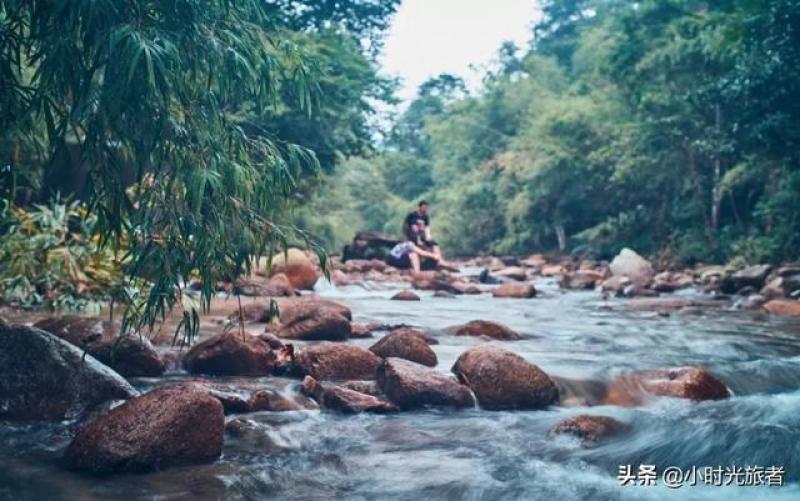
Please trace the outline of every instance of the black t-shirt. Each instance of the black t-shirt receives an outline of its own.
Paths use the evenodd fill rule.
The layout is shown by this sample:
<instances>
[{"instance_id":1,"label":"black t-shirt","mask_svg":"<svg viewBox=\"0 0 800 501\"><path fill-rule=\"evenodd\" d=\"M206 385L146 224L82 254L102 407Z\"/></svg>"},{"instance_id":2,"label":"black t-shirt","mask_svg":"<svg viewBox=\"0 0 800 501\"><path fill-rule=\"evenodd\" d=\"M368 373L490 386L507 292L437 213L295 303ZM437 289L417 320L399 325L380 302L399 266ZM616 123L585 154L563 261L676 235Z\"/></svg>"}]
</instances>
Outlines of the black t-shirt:
<instances>
[{"instance_id":1,"label":"black t-shirt","mask_svg":"<svg viewBox=\"0 0 800 501\"><path fill-rule=\"evenodd\" d=\"M416 223L416 221L420 219L424 221L426 226L429 226L430 222L429 216L426 214L421 214L416 211L410 213L406 216L405 221L406 228L410 227L411 225Z\"/></svg>"}]
</instances>

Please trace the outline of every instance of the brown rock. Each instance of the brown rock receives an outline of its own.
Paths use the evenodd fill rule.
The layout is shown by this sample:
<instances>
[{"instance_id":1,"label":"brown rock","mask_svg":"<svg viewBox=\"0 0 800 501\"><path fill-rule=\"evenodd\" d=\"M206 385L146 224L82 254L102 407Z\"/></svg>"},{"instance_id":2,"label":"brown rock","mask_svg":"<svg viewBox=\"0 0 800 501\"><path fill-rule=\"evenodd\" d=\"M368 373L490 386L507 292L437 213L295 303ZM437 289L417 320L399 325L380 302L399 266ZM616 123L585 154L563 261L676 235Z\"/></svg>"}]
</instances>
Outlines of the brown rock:
<instances>
[{"instance_id":1,"label":"brown rock","mask_svg":"<svg viewBox=\"0 0 800 501\"><path fill-rule=\"evenodd\" d=\"M279 337L289 339L341 341L346 340L351 334L352 329L350 324L351 314L348 308L340 304L324 300L304 300L292 302L280 309L280 326L276 332Z\"/></svg>"},{"instance_id":2,"label":"brown rock","mask_svg":"<svg viewBox=\"0 0 800 501\"><path fill-rule=\"evenodd\" d=\"M118 324L97 319L74 316L41 319L34 326L58 336L85 351L120 374L127 377L148 376L159 376L165 372L165 364L150 342L146 338L133 334L119 335L120 329Z\"/></svg>"},{"instance_id":3,"label":"brown rock","mask_svg":"<svg viewBox=\"0 0 800 501\"><path fill-rule=\"evenodd\" d=\"M481 407L494 410L505 409L540 409L559 401L559 392L555 384L546 373L516 354L495 346L479 346L469 349L460 355L452 369L462 382L472 389Z\"/></svg>"},{"instance_id":4,"label":"brown rock","mask_svg":"<svg viewBox=\"0 0 800 501\"><path fill-rule=\"evenodd\" d=\"M623 290L631 284L631 280L624 276L612 276L602 282L601 287L602 292L610 292L616 295L622 295Z\"/></svg>"},{"instance_id":5,"label":"brown rock","mask_svg":"<svg viewBox=\"0 0 800 501\"><path fill-rule=\"evenodd\" d=\"M433 352L424 336L411 329L401 329L389 333L383 337L369 349L381 358L398 357L431 367L435 366L438 362L436 354Z\"/></svg>"},{"instance_id":6,"label":"brown rock","mask_svg":"<svg viewBox=\"0 0 800 501\"><path fill-rule=\"evenodd\" d=\"M541 254L534 254L520 261L520 264L524 266L536 268L540 268L547 265L547 260L545 256Z\"/></svg>"},{"instance_id":7,"label":"brown rock","mask_svg":"<svg viewBox=\"0 0 800 501\"><path fill-rule=\"evenodd\" d=\"M492 295L496 298L533 298L536 294L536 290L533 284L527 283L506 283L492 290Z\"/></svg>"},{"instance_id":8,"label":"brown rock","mask_svg":"<svg viewBox=\"0 0 800 501\"><path fill-rule=\"evenodd\" d=\"M800 301L794 300L776 300L778 299L767 302L763 307L771 314L787 316L800 316Z\"/></svg>"},{"instance_id":9,"label":"brown rock","mask_svg":"<svg viewBox=\"0 0 800 501\"><path fill-rule=\"evenodd\" d=\"M595 288L596 284L601 282L604 277L604 273L598 271L587 269L583 269L570 273L564 274L559 282L559 286L566 289L583 290L590 290Z\"/></svg>"},{"instance_id":10,"label":"brown rock","mask_svg":"<svg viewBox=\"0 0 800 501\"><path fill-rule=\"evenodd\" d=\"M372 332L368 325L360 323L352 323L350 337L357 339L365 338L369 338L373 337Z\"/></svg>"},{"instance_id":11,"label":"brown rock","mask_svg":"<svg viewBox=\"0 0 800 501\"><path fill-rule=\"evenodd\" d=\"M0 319L0 420L48 420L57 421L79 417L106 402L130 398L138 394L122 377L77 347L45 331L21 325L9 324Z\"/></svg>"},{"instance_id":12,"label":"brown rock","mask_svg":"<svg viewBox=\"0 0 800 501\"><path fill-rule=\"evenodd\" d=\"M507 267L495 272L496 275L502 277L518 281L525 281L527 278L527 271L525 268L518 266L510 266L512 267Z\"/></svg>"},{"instance_id":13,"label":"brown rock","mask_svg":"<svg viewBox=\"0 0 800 501\"><path fill-rule=\"evenodd\" d=\"M462 325L450 327L444 330L450 335L461 336L486 337L499 340L518 340L522 337L516 332L503 324L484 320L474 320Z\"/></svg>"},{"instance_id":14,"label":"brown rock","mask_svg":"<svg viewBox=\"0 0 800 501\"><path fill-rule=\"evenodd\" d=\"M420 301L420 297L412 291L408 290L402 290L397 293L391 298L392 300L413 301Z\"/></svg>"},{"instance_id":15,"label":"brown rock","mask_svg":"<svg viewBox=\"0 0 800 501\"><path fill-rule=\"evenodd\" d=\"M551 265L546 265L541 268L540 272L541 276L550 277L562 275L567 272L563 265L559 264L553 264Z\"/></svg>"},{"instance_id":16,"label":"brown rock","mask_svg":"<svg viewBox=\"0 0 800 501\"><path fill-rule=\"evenodd\" d=\"M303 375L309 375L318 380L348 380L357 379L366 380L375 378L376 370L381 363L381 359L369 350L355 345L324 342L302 348L295 357L295 364Z\"/></svg>"},{"instance_id":17,"label":"brown rock","mask_svg":"<svg viewBox=\"0 0 800 501\"><path fill-rule=\"evenodd\" d=\"M625 276L629 278L631 282L640 286L645 287L649 286L654 277L654 271L651 263L630 249L624 248L612 261L609 266L613 275L618 276Z\"/></svg>"},{"instance_id":18,"label":"brown rock","mask_svg":"<svg viewBox=\"0 0 800 501\"><path fill-rule=\"evenodd\" d=\"M292 286L297 289L312 290L316 282L319 278L319 274L316 267L304 252L299 249L293 248L289 248L286 254L282 253L277 254L273 257L269 275L274 276L281 273L285 274Z\"/></svg>"},{"instance_id":19,"label":"brown rock","mask_svg":"<svg viewBox=\"0 0 800 501\"><path fill-rule=\"evenodd\" d=\"M304 407L273 390L258 390L250 396L247 402L247 408L249 412L269 411L278 412L285 412L290 411L303 410Z\"/></svg>"},{"instance_id":20,"label":"brown rock","mask_svg":"<svg viewBox=\"0 0 800 501\"><path fill-rule=\"evenodd\" d=\"M323 407L350 414L366 412L379 413L395 412L399 410L397 406L387 401L372 395L362 393L346 387L333 385L326 385L317 381L309 376L305 376L301 388L302 393L316 400Z\"/></svg>"},{"instance_id":21,"label":"brown rock","mask_svg":"<svg viewBox=\"0 0 800 501\"><path fill-rule=\"evenodd\" d=\"M554 436L560 434L571 434L580 438L585 446L591 446L604 439L609 438L622 433L630 429L630 426L611 417L607 416L588 415L585 414L566 418L557 423L550 432L550 436Z\"/></svg>"},{"instance_id":22,"label":"brown rock","mask_svg":"<svg viewBox=\"0 0 800 501\"><path fill-rule=\"evenodd\" d=\"M434 292L433 297L451 299L455 298L455 295L449 292L441 290L439 290Z\"/></svg>"},{"instance_id":23,"label":"brown rock","mask_svg":"<svg viewBox=\"0 0 800 501\"><path fill-rule=\"evenodd\" d=\"M226 375L248 375L252 376L271 375L277 358L266 339L244 332L232 331L215 335L199 343L190 349L183 359L183 364L187 371L193 374Z\"/></svg>"},{"instance_id":24,"label":"brown rock","mask_svg":"<svg viewBox=\"0 0 800 501\"><path fill-rule=\"evenodd\" d=\"M648 397L657 396L663 396L688 399L697 401L704 400L715 400L728 398L729 394L726 385L713 376L701 367L683 367L681 368L643 371L620 376L610 383L604 400L604 404L627 406L634 406L643 403Z\"/></svg>"},{"instance_id":25,"label":"brown rock","mask_svg":"<svg viewBox=\"0 0 800 501\"><path fill-rule=\"evenodd\" d=\"M107 413L80 431L70 444L66 452L65 458L69 468L95 472L146 471L172 466L212 462L221 455L224 430L223 408L219 401L201 389L192 389L188 384L157 389L145 395L131 400Z\"/></svg>"},{"instance_id":26,"label":"brown rock","mask_svg":"<svg viewBox=\"0 0 800 501\"><path fill-rule=\"evenodd\" d=\"M473 405L473 399L468 388L460 384L452 378L444 375L431 368L406 360L397 358L387 358L378 370L377 377L378 385L391 401L404 410L413 409L428 406L438 406L469 407Z\"/></svg>"}]
</instances>

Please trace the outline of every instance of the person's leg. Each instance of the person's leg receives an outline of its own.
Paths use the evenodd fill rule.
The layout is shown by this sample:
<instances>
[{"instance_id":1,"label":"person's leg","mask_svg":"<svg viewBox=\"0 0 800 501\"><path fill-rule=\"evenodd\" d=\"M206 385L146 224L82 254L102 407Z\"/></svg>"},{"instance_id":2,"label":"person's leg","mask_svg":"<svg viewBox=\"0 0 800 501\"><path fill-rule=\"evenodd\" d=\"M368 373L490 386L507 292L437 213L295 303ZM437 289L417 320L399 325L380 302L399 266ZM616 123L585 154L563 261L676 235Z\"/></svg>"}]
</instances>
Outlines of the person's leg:
<instances>
[{"instance_id":1,"label":"person's leg","mask_svg":"<svg viewBox=\"0 0 800 501\"><path fill-rule=\"evenodd\" d=\"M411 263L411 266L414 273L419 273L420 271L420 261L419 257L416 252L413 252L407 255Z\"/></svg>"}]
</instances>

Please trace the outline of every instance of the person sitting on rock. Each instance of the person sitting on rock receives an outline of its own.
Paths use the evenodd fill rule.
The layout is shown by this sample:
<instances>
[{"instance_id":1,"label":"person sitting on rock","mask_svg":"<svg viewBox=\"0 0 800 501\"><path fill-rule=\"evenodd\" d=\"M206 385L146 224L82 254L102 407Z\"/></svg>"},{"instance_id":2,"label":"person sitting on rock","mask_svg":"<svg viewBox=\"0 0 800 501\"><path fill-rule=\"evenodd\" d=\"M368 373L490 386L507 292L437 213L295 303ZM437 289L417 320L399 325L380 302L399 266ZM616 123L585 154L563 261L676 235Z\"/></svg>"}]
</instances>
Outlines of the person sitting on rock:
<instances>
[{"instance_id":1,"label":"person sitting on rock","mask_svg":"<svg viewBox=\"0 0 800 501\"><path fill-rule=\"evenodd\" d=\"M421 244L430 248L430 252L437 256L437 260L443 261L443 257L439 245L431 237L430 217L428 213L430 205L426 200L420 201L416 210L408 214L404 221L407 236L413 225L416 226L418 232L422 232ZM411 238L411 240L416 242L418 238Z\"/></svg>"},{"instance_id":2,"label":"person sitting on rock","mask_svg":"<svg viewBox=\"0 0 800 501\"><path fill-rule=\"evenodd\" d=\"M394 267L401 269L412 269L414 273L419 273L421 269L421 259L426 258L432 260L434 264L438 264L439 260L437 256L432 252L423 249L415 244L413 240L408 239L399 243L392 248L386 259L386 263Z\"/></svg>"}]
</instances>

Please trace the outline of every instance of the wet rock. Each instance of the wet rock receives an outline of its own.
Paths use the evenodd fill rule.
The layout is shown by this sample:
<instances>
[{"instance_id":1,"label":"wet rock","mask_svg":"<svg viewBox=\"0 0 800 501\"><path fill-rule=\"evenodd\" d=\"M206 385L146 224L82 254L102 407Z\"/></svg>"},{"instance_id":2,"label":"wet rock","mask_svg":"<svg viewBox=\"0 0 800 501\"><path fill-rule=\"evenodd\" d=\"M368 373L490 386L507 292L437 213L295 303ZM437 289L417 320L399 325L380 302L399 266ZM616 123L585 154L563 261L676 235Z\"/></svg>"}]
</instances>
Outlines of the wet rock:
<instances>
[{"instance_id":1,"label":"wet rock","mask_svg":"<svg viewBox=\"0 0 800 501\"><path fill-rule=\"evenodd\" d=\"M303 375L308 375L317 380L362 380L375 379L376 371L382 359L370 351L359 346L347 344L325 342L301 348L295 357L295 364Z\"/></svg>"},{"instance_id":2,"label":"wet rock","mask_svg":"<svg viewBox=\"0 0 800 501\"><path fill-rule=\"evenodd\" d=\"M449 292L441 290L439 290L434 292L433 297L450 299L454 299L455 295Z\"/></svg>"},{"instance_id":3,"label":"wet rock","mask_svg":"<svg viewBox=\"0 0 800 501\"><path fill-rule=\"evenodd\" d=\"M481 407L492 410L509 409L540 409L558 402L559 392L555 384L550 377L535 365L530 363L523 358L507 350L494 346L479 346L467 350L459 356L452 369L461 381L472 389Z\"/></svg>"},{"instance_id":4,"label":"wet rock","mask_svg":"<svg viewBox=\"0 0 800 501\"><path fill-rule=\"evenodd\" d=\"M800 316L800 301L794 300L776 300L778 299L767 302L764 307L769 313L777 315L788 316Z\"/></svg>"},{"instance_id":5,"label":"wet rock","mask_svg":"<svg viewBox=\"0 0 800 501\"><path fill-rule=\"evenodd\" d=\"M383 395L375 380L352 380L339 383L339 386L372 396L383 397Z\"/></svg>"},{"instance_id":6,"label":"wet rock","mask_svg":"<svg viewBox=\"0 0 800 501\"><path fill-rule=\"evenodd\" d=\"M517 281L525 281L527 278L527 271L525 268L518 266L510 266L497 271L495 273L497 276Z\"/></svg>"},{"instance_id":7,"label":"wet rock","mask_svg":"<svg viewBox=\"0 0 800 501\"><path fill-rule=\"evenodd\" d=\"M247 401L247 412L254 412L265 411L280 412L294 411L306 409L305 407L273 390L262 389L254 392Z\"/></svg>"},{"instance_id":8,"label":"wet rock","mask_svg":"<svg viewBox=\"0 0 800 501\"><path fill-rule=\"evenodd\" d=\"M674 311L692 308L719 308L726 305L726 301L707 299L694 299L674 297L656 298L637 298L625 303L627 307L633 310L642 311L665 311L669 312Z\"/></svg>"},{"instance_id":9,"label":"wet rock","mask_svg":"<svg viewBox=\"0 0 800 501\"><path fill-rule=\"evenodd\" d=\"M412 276L411 284L413 288L419 290L440 291L444 291L459 295L461 292L458 286L455 282L458 282L453 277L440 272L430 271L423 271Z\"/></svg>"},{"instance_id":10,"label":"wet rock","mask_svg":"<svg viewBox=\"0 0 800 501\"><path fill-rule=\"evenodd\" d=\"M75 316L65 316L44 319L37 322L34 326L57 336L84 350L101 362L110 367L120 374L127 377L148 376L159 376L165 372L165 364L150 342L146 338L133 334L119 335L119 325L112 322Z\"/></svg>"},{"instance_id":11,"label":"wet rock","mask_svg":"<svg viewBox=\"0 0 800 501\"><path fill-rule=\"evenodd\" d=\"M639 285L646 288L652 282L654 275L654 271L650 262L639 255L634 251L628 248L624 248L612 261L609 266L613 275L618 276L625 276L631 280L631 282Z\"/></svg>"},{"instance_id":12,"label":"wet rock","mask_svg":"<svg viewBox=\"0 0 800 501\"><path fill-rule=\"evenodd\" d=\"M631 280L624 276L612 276L605 280L601 284L601 292L609 292L619 296L621 296L625 288L631 285Z\"/></svg>"},{"instance_id":13,"label":"wet rock","mask_svg":"<svg viewBox=\"0 0 800 501\"><path fill-rule=\"evenodd\" d=\"M584 414L563 419L552 428L549 434L553 436L561 434L569 434L580 438L585 446L591 446L604 439L618 435L629 430L630 426L611 417L607 416L590 415Z\"/></svg>"},{"instance_id":14,"label":"wet rock","mask_svg":"<svg viewBox=\"0 0 800 501\"><path fill-rule=\"evenodd\" d=\"M761 289L760 293L770 299L775 299L789 297L795 291L800 290L800 274L790 275L781 275L780 272L784 269L779 269L775 277L768 281L768 283Z\"/></svg>"},{"instance_id":15,"label":"wet rock","mask_svg":"<svg viewBox=\"0 0 800 501\"><path fill-rule=\"evenodd\" d=\"M658 297L658 293L654 290L646 288L640 285L635 283L631 283L625 287L622 291L617 293L618 296L623 297L629 298L644 297Z\"/></svg>"},{"instance_id":16,"label":"wet rock","mask_svg":"<svg viewBox=\"0 0 800 501\"><path fill-rule=\"evenodd\" d=\"M247 333L243 333L237 330L215 335L197 344L188 351L183 360L184 369L193 374L202 374L226 376L257 376L270 375L273 371L276 361L276 356L266 339Z\"/></svg>"},{"instance_id":17,"label":"wet rock","mask_svg":"<svg viewBox=\"0 0 800 501\"><path fill-rule=\"evenodd\" d=\"M412 291L408 290L402 290L391 297L392 300L409 301L420 301L420 297Z\"/></svg>"},{"instance_id":18,"label":"wet rock","mask_svg":"<svg viewBox=\"0 0 800 501\"><path fill-rule=\"evenodd\" d=\"M302 393L316 400L322 407L349 414L353 414L365 412L380 413L395 412L400 409L392 403L372 395L341 386L320 383L310 376L305 376L301 388Z\"/></svg>"},{"instance_id":19,"label":"wet rock","mask_svg":"<svg viewBox=\"0 0 800 501\"><path fill-rule=\"evenodd\" d=\"M604 404L627 406L634 406L643 403L648 397L661 396L689 399L694 401L724 399L729 397L729 392L725 384L701 367L683 367L671 369L662 369L642 371L624 375L618 377L610 383L604 400Z\"/></svg>"},{"instance_id":20,"label":"wet rock","mask_svg":"<svg viewBox=\"0 0 800 501\"><path fill-rule=\"evenodd\" d=\"M236 281L233 286L233 293L243 296L256 297L288 297L296 295L295 289L292 285L287 276L283 273L279 273L267 279L257 275L247 278L241 278Z\"/></svg>"},{"instance_id":21,"label":"wet rock","mask_svg":"<svg viewBox=\"0 0 800 501\"><path fill-rule=\"evenodd\" d=\"M592 270L583 269L575 272L563 275L559 283L560 288L579 290L593 290L597 284L603 280L604 276L603 272Z\"/></svg>"},{"instance_id":22,"label":"wet rock","mask_svg":"<svg viewBox=\"0 0 800 501\"><path fill-rule=\"evenodd\" d=\"M506 283L510 281L511 279L505 277L501 277L493 275L488 268L482 270L479 275L478 278L479 283L493 285Z\"/></svg>"},{"instance_id":23,"label":"wet rock","mask_svg":"<svg viewBox=\"0 0 800 501\"><path fill-rule=\"evenodd\" d=\"M368 325L360 323L352 323L350 337L357 339L365 338L369 338L373 337L372 332Z\"/></svg>"},{"instance_id":24,"label":"wet rock","mask_svg":"<svg viewBox=\"0 0 800 501\"><path fill-rule=\"evenodd\" d=\"M21 325L10 324L0 319L0 419L29 421L34 420L56 421L75 418L108 401L126 399L139 394L121 376L79 348L45 331Z\"/></svg>"},{"instance_id":25,"label":"wet rock","mask_svg":"<svg viewBox=\"0 0 800 501\"><path fill-rule=\"evenodd\" d=\"M549 277L559 276L565 274L567 271L563 265L559 264L549 264L551 265L546 265L541 268L540 273L542 276Z\"/></svg>"},{"instance_id":26,"label":"wet rock","mask_svg":"<svg viewBox=\"0 0 800 501\"><path fill-rule=\"evenodd\" d=\"M223 408L219 401L202 389L184 385L156 389L143 396L135 398L103 415L78 433L67 449L65 456L66 464L72 469L103 473L129 471L147 471L173 466L212 462L221 455L224 429Z\"/></svg>"},{"instance_id":27,"label":"wet rock","mask_svg":"<svg viewBox=\"0 0 800 501\"><path fill-rule=\"evenodd\" d=\"M292 286L297 289L312 290L320 275L319 274L316 267L308 257L302 250L294 248L290 248L286 254L282 253L277 254L273 257L270 272L271 277L283 273L287 277Z\"/></svg>"},{"instance_id":28,"label":"wet rock","mask_svg":"<svg viewBox=\"0 0 800 501\"><path fill-rule=\"evenodd\" d=\"M431 367L435 366L438 362L436 354L433 352L424 336L411 329L401 329L389 333L382 338L369 349L381 358L397 357L408 360Z\"/></svg>"},{"instance_id":29,"label":"wet rock","mask_svg":"<svg viewBox=\"0 0 800 501\"><path fill-rule=\"evenodd\" d=\"M483 290L479 287L474 284L469 283L462 281L458 280L451 283L452 289L456 291L454 294L475 295L482 294Z\"/></svg>"},{"instance_id":30,"label":"wet rock","mask_svg":"<svg viewBox=\"0 0 800 501\"><path fill-rule=\"evenodd\" d=\"M348 339L352 331L350 321L351 315L349 309L342 305L330 301L320 300L304 300L291 303L281 308L280 317L280 325L275 331L278 337L287 339L341 341Z\"/></svg>"},{"instance_id":31,"label":"wet rock","mask_svg":"<svg viewBox=\"0 0 800 501\"><path fill-rule=\"evenodd\" d=\"M366 273L371 271L386 272L389 267L384 261L377 259L351 259L340 265L339 269L346 273Z\"/></svg>"},{"instance_id":32,"label":"wet rock","mask_svg":"<svg viewBox=\"0 0 800 501\"><path fill-rule=\"evenodd\" d=\"M445 332L452 335L459 336L486 337L499 340L518 340L522 337L516 332L510 328L500 323L482 320L475 320L464 324L447 328Z\"/></svg>"},{"instance_id":33,"label":"wet rock","mask_svg":"<svg viewBox=\"0 0 800 501\"><path fill-rule=\"evenodd\" d=\"M761 310L768 300L760 294L753 294L741 298L740 300L736 302L734 306L738 309L749 310Z\"/></svg>"},{"instance_id":34,"label":"wet rock","mask_svg":"<svg viewBox=\"0 0 800 501\"><path fill-rule=\"evenodd\" d=\"M378 385L386 396L399 407L404 410L419 408L427 406L471 407L473 403L473 398L468 388L453 379L430 368L407 360L396 358L387 358L378 370L377 377Z\"/></svg>"},{"instance_id":35,"label":"wet rock","mask_svg":"<svg viewBox=\"0 0 800 501\"><path fill-rule=\"evenodd\" d=\"M763 287L764 283L772 268L770 265L757 265L755 266L751 266L738 271L731 276L732 287L735 292L746 287L752 287L756 289Z\"/></svg>"},{"instance_id":36,"label":"wet rock","mask_svg":"<svg viewBox=\"0 0 800 501\"><path fill-rule=\"evenodd\" d=\"M527 283L508 283L499 286L491 291L494 298L531 298L535 296L537 292L533 284Z\"/></svg>"}]
</instances>

